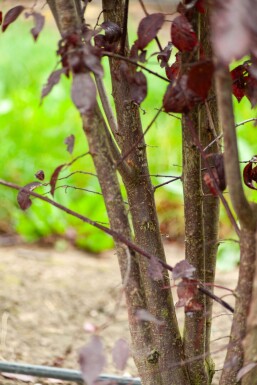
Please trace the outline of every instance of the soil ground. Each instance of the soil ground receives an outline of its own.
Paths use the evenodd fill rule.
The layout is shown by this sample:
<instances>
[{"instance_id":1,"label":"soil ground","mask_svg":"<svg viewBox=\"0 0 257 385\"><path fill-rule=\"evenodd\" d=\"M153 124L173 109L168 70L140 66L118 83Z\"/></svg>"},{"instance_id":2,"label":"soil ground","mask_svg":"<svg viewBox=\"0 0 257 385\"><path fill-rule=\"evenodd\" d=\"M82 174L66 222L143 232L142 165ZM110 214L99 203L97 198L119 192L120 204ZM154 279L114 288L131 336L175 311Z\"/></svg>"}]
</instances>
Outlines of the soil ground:
<instances>
[{"instance_id":1,"label":"soil ground","mask_svg":"<svg viewBox=\"0 0 257 385\"><path fill-rule=\"evenodd\" d=\"M116 306L121 294L121 282L115 252L108 252L96 257L83 252L70 248L65 251L59 252L52 248L40 248L36 246L18 245L12 246L0 247L0 320L1 324L0 335L0 359L2 360L78 369L77 359L79 350L88 340L90 336L83 328L86 322L99 326L105 323L110 325L101 332L104 342L109 362L104 372L110 374L118 373L111 363L111 350L116 340L123 337L129 341L129 336L124 299L117 311ZM212 351L216 352L214 356L217 370L221 369L224 356L224 350L229 332L231 315L219 305L215 304L213 324ZM232 288L236 288L237 270L229 272L217 272L217 284ZM175 244L167 244L166 250L169 263L173 265L178 261L184 258L184 251L182 246ZM0 384L9 385L13 384L20 385L25 383L16 378L12 380L0 375ZM131 358L126 369L126 373L132 375L138 374ZM183 329L183 309L177 309L178 318L181 330ZM28 383L35 384L51 384L52 380L36 379ZM217 288L216 293L220 296L229 293ZM231 302L231 296L226 299Z\"/></svg>"}]
</instances>

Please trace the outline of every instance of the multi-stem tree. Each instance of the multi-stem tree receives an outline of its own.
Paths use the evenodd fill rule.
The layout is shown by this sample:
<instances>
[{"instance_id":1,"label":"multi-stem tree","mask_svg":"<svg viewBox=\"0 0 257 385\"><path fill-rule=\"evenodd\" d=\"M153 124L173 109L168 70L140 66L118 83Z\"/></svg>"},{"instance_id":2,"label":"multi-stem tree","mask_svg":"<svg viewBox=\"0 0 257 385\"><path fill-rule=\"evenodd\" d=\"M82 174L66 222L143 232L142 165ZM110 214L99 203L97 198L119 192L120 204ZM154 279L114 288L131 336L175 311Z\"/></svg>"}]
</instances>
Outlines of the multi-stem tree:
<instances>
[{"instance_id":1,"label":"multi-stem tree","mask_svg":"<svg viewBox=\"0 0 257 385\"><path fill-rule=\"evenodd\" d=\"M72 76L71 98L81 114L82 125L98 177L110 223L109 229L31 191L41 183L34 182L21 190L18 197L19 204L24 210L30 205L29 194L34 195L101 229L114 237L126 298L133 356L143 385L211 385L214 369L210 354L210 338L213 298L232 311L231 307L213 294L211 286L214 282L218 235L219 201L223 204L233 227L240 239L241 259L238 286L235 293L236 303L230 339L220 385L235 384L243 378L244 385L257 384L256 330L257 276L254 281L256 248L256 207L249 203L244 193L240 174L232 99L233 92L239 100L246 95L252 104L256 105L256 27L257 19L252 1L231 0L226 6L222 2L186 1L178 5L177 12L169 16L162 13L148 13L143 2L138 1L146 14L138 26L138 38L130 48L128 28L129 0L102 0L102 23L94 30L90 30L84 17L89 1L71 0L47 0L61 35L58 51L63 67L52 73L42 93L42 98L47 95L63 74ZM162 111L182 114L183 172L181 177L184 193L185 235L185 261L173 270L166 262L147 159L145 133L151 125L144 131L140 117L140 104L147 94L147 82L143 71L148 71L167 82L167 89L153 122ZM182 337L179 330L169 282L168 270L173 271L175 278L181 278L178 288L180 303L185 306L185 323ZM146 59L149 55L147 45L156 39L157 59L166 70L166 77L150 70ZM167 17L171 23L171 42L163 48L157 36ZM253 158L244 170L244 184L253 189L257 178ZM108 56L112 88L106 92L102 78L103 72L101 58ZM17 6L4 16L3 31L24 11L24 6ZM42 26L42 15L32 10L35 22L32 34L36 40ZM234 60L252 54L252 59L239 66L230 74L228 65ZM237 221L222 193L227 184ZM61 166L54 171L50 183L53 195ZM120 179L125 187L129 210L125 206L122 195ZM139 319L138 314L139 309L146 309L151 318ZM172 46L178 50L175 62L170 64ZM110 106L110 93L114 99L115 113ZM224 156L221 152L222 133L224 137ZM16 186L1 180L1 184L20 189ZM233 33L244 42L239 44L233 37ZM97 92L101 105L96 99Z\"/></svg>"}]
</instances>

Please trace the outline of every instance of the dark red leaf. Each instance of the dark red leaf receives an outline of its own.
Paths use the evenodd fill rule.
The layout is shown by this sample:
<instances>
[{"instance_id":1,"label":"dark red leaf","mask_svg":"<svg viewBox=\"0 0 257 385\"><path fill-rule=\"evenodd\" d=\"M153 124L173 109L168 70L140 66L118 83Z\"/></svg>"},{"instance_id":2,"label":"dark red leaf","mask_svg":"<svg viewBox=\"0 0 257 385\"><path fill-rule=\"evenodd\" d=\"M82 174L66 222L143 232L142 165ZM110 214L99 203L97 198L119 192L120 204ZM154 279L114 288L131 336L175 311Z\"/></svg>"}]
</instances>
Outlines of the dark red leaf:
<instances>
[{"instance_id":1,"label":"dark red leaf","mask_svg":"<svg viewBox=\"0 0 257 385\"><path fill-rule=\"evenodd\" d=\"M211 87L214 69L213 63L209 60L204 60L206 61L200 61L192 65L189 70L188 75L188 81L187 83L188 87L204 101L207 97L210 87Z\"/></svg>"},{"instance_id":2,"label":"dark red leaf","mask_svg":"<svg viewBox=\"0 0 257 385\"><path fill-rule=\"evenodd\" d=\"M179 278L191 278L193 274L196 269L186 260L182 260L175 265L172 272L172 276L174 280L178 279Z\"/></svg>"},{"instance_id":3,"label":"dark red leaf","mask_svg":"<svg viewBox=\"0 0 257 385\"><path fill-rule=\"evenodd\" d=\"M53 197L54 195L55 189L59 174L60 173L62 169L66 164L61 164L63 165L58 166L54 171L51 177L50 181L51 191L50 191Z\"/></svg>"},{"instance_id":4,"label":"dark red leaf","mask_svg":"<svg viewBox=\"0 0 257 385\"><path fill-rule=\"evenodd\" d=\"M163 321L159 320L154 316L146 310L144 309L138 309L136 312L136 318L141 321L153 322L154 323L158 325L163 325Z\"/></svg>"},{"instance_id":5,"label":"dark red leaf","mask_svg":"<svg viewBox=\"0 0 257 385\"><path fill-rule=\"evenodd\" d=\"M167 112L188 113L195 105L202 100L192 91L187 87L187 75L183 75L183 76L169 85L164 96L163 102L164 110Z\"/></svg>"},{"instance_id":6,"label":"dark red leaf","mask_svg":"<svg viewBox=\"0 0 257 385\"><path fill-rule=\"evenodd\" d=\"M226 188L226 182L224 164L224 158L223 154L222 154L212 153L214 154L209 154L207 157L209 165L212 169L212 172L215 179L215 181L220 191L224 191ZM203 178L205 183L209 188L210 191L212 195L217 196L218 196L218 192L212 176L208 173L210 172L205 172Z\"/></svg>"},{"instance_id":7,"label":"dark red leaf","mask_svg":"<svg viewBox=\"0 0 257 385\"><path fill-rule=\"evenodd\" d=\"M2 24L2 20L3 14L2 16L2 11L0 11L0 25Z\"/></svg>"},{"instance_id":8,"label":"dark red leaf","mask_svg":"<svg viewBox=\"0 0 257 385\"><path fill-rule=\"evenodd\" d=\"M112 355L113 361L114 364L117 369L122 371L125 369L130 353L129 345L128 345L127 341L121 338L116 341L112 351Z\"/></svg>"},{"instance_id":9,"label":"dark red leaf","mask_svg":"<svg viewBox=\"0 0 257 385\"><path fill-rule=\"evenodd\" d=\"M101 26L105 31L105 42L107 42L111 44L118 41L120 39L121 35L122 32L120 27L115 23L110 21L106 21L101 24Z\"/></svg>"},{"instance_id":10,"label":"dark red leaf","mask_svg":"<svg viewBox=\"0 0 257 385\"><path fill-rule=\"evenodd\" d=\"M54 86L59 83L61 75L62 74L66 72L66 71L64 68L53 71L52 73L51 73L47 81L47 83L43 88L41 94L41 100L49 94Z\"/></svg>"},{"instance_id":11,"label":"dark red leaf","mask_svg":"<svg viewBox=\"0 0 257 385\"><path fill-rule=\"evenodd\" d=\"M253 178L252 171L252 164L254 164L250 161L244 168L243 173L243 178L245 185L251 189L256 190L257 190L257 188L255 188L253 184L253 180L255 181L255 176L254 179Z\"/></svg>"},{"instance_id":12,"label":"dark red leaf","mask_svg":"<svg viewBox=\"0 0 257 385\"><path fill-rule=\"evenodd\" d=\"M157 258L153 257L149 260L148 271L148 272L151 278L156 281L158 280L162 280L163 278L163 267L159 262Z\"/></svg>"},{"instance_id":13,"label":"dark red leaf","mask_svg":"<svg viewBox=\"0 0 257 385\"><path fill-rule=\"evenodd\" d=\"M82 376L86 384L93 385L96 380L100 374L105 364L105 357L103 351L103 347L102 342L100 337L96 335L93 335L90 340L88 344L83 347L80 351L79 356L79 361L80 367L82 374Z\"/></svg>"},{"instance_id":14,"label":"dark red leaf","mask_svg":"<svg viewBox=\"0 0 257 385\"><path fill-rule=\"evenodd\" d=\"M257 79L254 77L250 75L249 75L246 80L246 87L245 94L250 102L253 109L257 104Z\"/></svg>"},{"instance_id":15,"label":"dark red leaf","mask_svg":"<svg viewBox=\"0 0 257 385\"><path fill-rule=\"evenodd\" d=\"M180 15L173 20L171 28L171 37L173 45L180 51L183 52L191 51L193 48L197 46L198 42L197 37L193 29L191 24L184 15Z\"/></svg>"},{"instance_id":16,"label":"dark red leaf","mask_svg":"<svg viewBox=\"0 0 257 385\"><path fill-rule=\"evenodd\" d=\"M8 26L16 20L26 7L19 5L9 10L5 15L3 20L2 29L3 33L7 28Z\"/></svg>"},{"instance_id":17,"label":"dark red leaf","mask_svg":"<svg viewBox=\"0 0 257 385\"><path fill-rule=\"evenodd\" d=\"M25 16L27 18L31 16L32 16L34 20L34 26L30 31L35 41L36 41L39 35L43 28L45 21L45 17L41 14L37 12L35 12L27 13L26 11Z\"/></svg>"},{"instance_id":18,"label":"dark red leaf","mask_svg":"<svg viewBox=\"0 0 257 385\"><path fill-rule=\"evenodd\" d=\"M162 68L167 66L169 61L172 50L172 44L170 41L167 46L157 55L157 59L160 63L160 65Z\"/></svg>"},{"instance_id":19,"label":"dark red leaf","mask_svg":"<svg viewBox=\"0 0 257 385\"><path fill-rule=\"evenodd\" d=\"M79 73L74 75L72 84L71 95L72 100L75 105L81 114L88 114L92 113L95 107L96 103L96 88L94 83L89 73Z\"/></svg>"},{"instance_id":20,"label":"dark red leaf","mask_svg":"<svg viewBox=\"0 0 257 385\"><path fill-rule=\"evenodd\" d=\"M174 81L179 76L181 68L181 53L179 52L177 52L175 56L176 60L175 61L170 67L166 67L165 69L167 77L169 80Z\"/></svg>"},{"instance_id":21,"label":"dark red leaf","mask_svg":"<svg viewBox=\"0 0 257 385\"><path fill-rule=\"evenodd\" d=\"M42 170L38 170L40 171L37 171L35 175L37 179L41 180L42 182L44 180L45 176L44 171Z\"/></svg>"},{"instance_id":22,"label":"dark red leaf","mask_svg":"<svg viewBox=\"0 0 257 385\"><path fill-rule=\"evenodd\" d=\"M134 100L137 104L141 104L141 103L145 98L147 94L147 81L145 76L140 70L139 72L135 72L131 77L130 75L130 89L132 100Z\"/></svg>"},{"instance_id":23,"label":"dark red leaf","mask_svg":"<svg viewBox=\"0 0 257 385\"><path fill-rule=\"evenodd\" d=\"M70 136L66 137L65 141L64 142L67 146L67 151L71 154L72 154L74 146L75 141L75 137L72 133Z\"/></svg>"},{"instance_id":24,"label":"dark red leaf","mask_svg":"<svg viewBox=\"0 0 257 385\"><path fill-rule=\"evenodd\" d=\"M148 44L151 41L155 38L158 32L162 26L164 22L164 14L162 13L154 13L152 14L147 16L143 18L140 22L137 33L138 35L138 39L136 43L139 50L140 49L144 49Z\"/></svg>"},{"instance_id":25,"label":"dark red leaf","mask_svg":"<svg viewBox=\"0 0 257 385\"><path fill-rule=\"evenodd\" d=\"M178 284L177 289L177 293L179 300L176 304L176 307L185 307L185 312L192 312L201 310L202 308L201 304L200 304L196 301L196 297L198 292L197 284L198 286L198 282L199 281L186 278L183 278L181 282Z\"/></svg>"},{"instance_id":26,"label":"dark red leaf","mask_svg":"<svg viewBox=\"0 0 257 385\"><path fill-rule=\"evenodd\" d=\"M37 182L33 182L24 186L19 192L17 198L18 203L21 209L24 210L28 209L31 206L32 202L30 198L30 192L32 191L39 186L41 186L41 183Z\"/></svg>"},{"instance_id":27,"label":"dark red leaf","mask_svg":"<svg viewBox=\"0 0 257 385\"><path fill-rule=\"evenodd\" d=\"M233 94L237 99L239 103L244 96L245 96L246 86L246 82L247 80L245 68L243 65L239 65L231 71L232 83L232 90Z\"/></svg>"}]
</instances>

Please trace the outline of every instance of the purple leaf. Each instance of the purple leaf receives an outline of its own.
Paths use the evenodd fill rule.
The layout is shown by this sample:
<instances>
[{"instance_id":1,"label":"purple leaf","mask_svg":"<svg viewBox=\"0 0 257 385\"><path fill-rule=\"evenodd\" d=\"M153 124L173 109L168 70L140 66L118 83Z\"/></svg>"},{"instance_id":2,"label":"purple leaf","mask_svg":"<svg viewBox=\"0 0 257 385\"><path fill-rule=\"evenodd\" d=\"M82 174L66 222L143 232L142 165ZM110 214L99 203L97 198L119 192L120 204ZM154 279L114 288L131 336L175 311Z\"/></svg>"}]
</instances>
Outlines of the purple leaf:
<instances>
[{"instance_id":1,"label":"purple leaf","mask_svg":"<svg viewBox=\"0 0 257 385\"><path fill-rule=\"evenodd\" d=\"M75 136L72 134L66 138L64 142L67 146L67 151L71 154L72 154L74 146L75 140Z\"/></svg>"},{"instance_id":2,"label":"purple leaf","mask_svg":"<svg viewBox=\"0 0 257 385\"><path fill-rule=\"evenodd\" d=\"M249 372L254 368L257 366L257 363L256 362L252 362L250 363L249 363L243 367L238 371L236 379L238 382Z\"/></svg>"},{"instance_id":3,"label":"purple leaf","mask_svg":"<svg viewBox=\"0 0 257 385\"><path fill-rule=\"evenodd\" d=\"M38 170L40 171L37 171L35 175L37 179L41 180L42 182L44 180L45 176L44 171L42 170Z\"/></svg>"},{"instance_id":4,"label":"purple leaf","mask_svg":"<svg viewBox=\"0 0 257 385\"><path fill-rule=\"evenodd\" d=\"M245 96L246 88L246 83L248 75L248 71L247 73L244 65L239 65L231 71L232 83L232 90L233 94L237 99L239 103L244 96Z\"/></svg>"},{"instance_id":5,"label":"purple leaf","mask_svg":"<svg viewBox=\"0 0 257 385\"><path fill-rule=\"evenodd\" d=\"M9 10L4 17L2 27L2 31L4 32L10 24L14 22L19 16L23 11L25 9L23 6L19 5Z\"/></svg>"},{"instance_id":6,"label":"purple leaf","mask_svg":"<svg viewBox=\"0 0 257 385\"><path fill-rule=\"evenodd\" d=\"M59 69L52 72L49 77L47 83L43 88L41 94L41 100L49 94L54 86L59 83L61 75L62 74L66 72L67 71L63 68L61 69Z\"/></svg>"},{"instance_id":7,"label":"purple leaf","mask_svg":"<svg viewBox=\"0 0 257 385\"><path fill-rule=\"evenodd\" d=\"M80 351L79 356L79 361L80 367L82 374L84 380L87 385L93 385L94 381L98 378L105 364L105 357L103 351L103 347L102 342L99 336L93 335L90 340L88 344L83 347Z\"/></svg>"},{"instance_id":8,"label":"purple leaf","mask_svg":"<svg viewBox=\"0 0 257 385\"><path fill-rule=\"evenodd\" d=\"M39 35L43 28L45 21L45 17L41 14L37 12L27 13L26 11L25 16L27 18L31 16L34 18L34 26L30 31L35 41L36 41Z\"/></svg>"},{"instance_id":9,"label":"purple leaf","mask_svg":"<svg viewBox=\"0 0 257 385\"><path fill-rule=\"evenodd\" d=\"M158 32L162 26L164 22L164 14L162 13L154 13L145 17L141 20L139 25L137 35L138 33L138 39L136 43L137 47L142 50L147 46L149 42L155 38Z\"/></svg>"},{"instance_id":10,"label":"purple leaf","mask_svg":"<svg viewBox=\"0 0 257 385\"><path fill-rule=\"evenodd\" d=\"M75 105L81 114L87 114L92 113L95 107L96 103L96 88L94 83L89 73L79 73L74 75L72 85L71 94L72 100Z\"/></svg>"},{"instance_id":11,"label":"purple leaf","mask_svg":"<svg viewBox=\"0 0 257 385\"><path fill-rule=\"evenodd\" d=\"M120 27L115 23L110 21L106 21L101 24L101 26L105 31L105 41L111 44L118 41L120 39L121 35L122 32Z\"/></svg>"},{"instance_id":12,"label":"purple leaf","mask_svg":"<svg viewBox=\"0 0 257 385\"><path fill-rule=\"evenodd\" d=\"M171 37L173 45L180 51L183 52L187 52L192 50L198 43L197 37L193 29L191 24L184 15L180 15L173 20L171 28Z\"/></svg>"},{"instance_id":13,"label":"purple leaf","mask_svg":"<svg viewBox=\"0 0 257 385\"><path fill-rule=\"evenodd\" d=\"M32 191L39 186L41 186L41 183L37 182L31 182L23 187L19 192L17 198L18 203L21 209L24 210L28 209L31 206L32 202L30 198L30 192Z\"/></svg>"},{"instance_id":14,"label":"purple leaf","mask_svg":"<svg viewBox=\"0 0 257 385\"><path fill-rule=\"evenodd\" d=\"M251 160L244 168L243 173L243 178L245 185L251 189L256 190L257 190L257 188L254 186L253 181L257 181L256 175L255 175L257 170L257 166L253 167L255 168L252 167L253 163Z\"/></svg>"},{"instance_id":15,"label":"purple leaf","mask_svg":"<svg viewBox=\"0 0 257 385\"><path fill-rule=\"evenodd\" d=\"M158 280L162 280L163 278L163 273L162 275L163 270L163 266L159 263L158 259L154 257L151 257L150 261L149 259L148 272L149 274L152 279L157 281Z\"/></svg>"},{"instance_id":16,"label":"purple leaf","mask_svg":"<svg viewBox=\"0 0 257 385\"><path fill-rule=\"evenodd\" d=\"M122 371L125 369L130 353L129 345L128 345L127 341L121 338L116 341L112 351L112 355L113 361L114 364L117 369Z\"/></svg>"},{"instance_id":17,"label":"purple leaf","mask_svg":"<svg viewBox=\"0 0 257 385\"><path fill-rule=\"evenodd\" d=\"M0 11L0 26L2 23L3 16L2 11Z\"/></svg>"},{"instance_id":18,"label":"purple leaf","mask_svg":"<svg viewBox=\"0 0 257 385\"><path fill-rule=\"evenodd\" d=\"M92 45L88 44L83 47L83 57L82 64L84 64L87 68L88 69L93 72L97 75L101 77L103 76L103 68L100 61L101 55L99 48L91 46ZM79 72L84 72L84 68L82 71L76 71Z\"/></svg>"},{"instance_id":19,"label":"purple leaf","mask_svg":"<svg viewBox=\"0 0 257 385\"><path fill-rule=\"evenodd\" d=\"M160 320L159 320L154 316L147 311L148 310L142 309L140 309L136 311L136 318L141 321L145 321L152 322L158 325L163 325L164 322Z\"/></svg>"},{"instance_id":20,"label":"purple leaf","mask_svg":"<svg viewBox=\"0 0 257 385\"><path fill-rule=\"evenodd\" d=\"M177 289L177 293L179 300L176 304L176 307L185 307L185 312L191 312L198 311L202 309L202 305L196 301L196 297L198 292L198 281L196 280L186 278L182 278L182 281L178 284Z\"/></svg>"},{"instance_id":21,"label":"purple leaf","mask_svg":"<svg viewBox=\"0 0 257 385\"><path fill-rule=\"evenodd\" d=\"M196 104L203 100L191 90L187 87L187 75L183 75L183 76L175 81L169 85L164 96L163 102L164 110L167 112L188 113Z\"/></svg>"},{"instance_id":22,"label":"purple leaf","mask_svg":"<svg viewBox=\"0 0 257 385\"><path fill-rule=\"evenodd\" d=\"M169 61L172 50L172 44L170 41L167 46L157 55L157 59L160 63L160 67L166 67L168 65L168 61Z\"/></svg>"},{"instance_id":23,"label":"purple leaf","mask_svg":"<svg viewBox=\"0 0 257 385\"><path fill-rule=\"evenodd\" d=\"M50 182L51 189L50 191L53 197L54 195L55 189L59 174L64 166L66 166L66 164L61 164L63 165L58 166L54 171L51 177Z\"/></svg>"},{"instance_id":24,"label":"purple leaf","mask_svg":"<svg viewBox=\"0 0 257 385\"><path fill-rule=\"evenodd\" d=\"M194 266L193 266L186 260L182 260L175 265L172 272L172 276L174 280L175 280L179 278L191 278L195 270L196 270Z\"/></svg>"}]
</instances>

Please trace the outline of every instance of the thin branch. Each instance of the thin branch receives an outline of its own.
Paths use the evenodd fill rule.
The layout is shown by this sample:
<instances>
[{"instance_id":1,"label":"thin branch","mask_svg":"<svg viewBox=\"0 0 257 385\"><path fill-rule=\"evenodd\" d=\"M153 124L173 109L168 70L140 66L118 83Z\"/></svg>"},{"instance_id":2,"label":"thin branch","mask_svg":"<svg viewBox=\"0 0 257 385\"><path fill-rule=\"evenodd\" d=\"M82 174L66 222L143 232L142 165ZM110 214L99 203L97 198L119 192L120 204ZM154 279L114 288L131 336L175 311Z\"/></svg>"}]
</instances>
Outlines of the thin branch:
<instances>
[{"instance_id":1,"label":"thin branch","mask_svg":"<svg viewBox=\"0 0 257 385\"><path fill-rule=\"evenodd\" d=\"M80 171L75 171L63 177L57 179L60 180L66 179L75 174L80 173L78 174L83 174L93 176L98 178L98 176L96 174L89 172L82 171L78 170Z\"/></svg>"},{"instance_id":2,"label":"thin branch","mask_svg":"<svg viewBox=\"0 0 257 385\"><path fill-rule=\"evenodd\" d=\"M238 127L245 124L253 121L257 122L257 118L252 118L245 120L239 123L235 124L235 127Z\"/></svg>"},{"instance_id":3,"label":"thin branch","mask_svg":"<svg viewBox=\"0 0 257 385\"><path fill-rule=\"evenodd\" d=\"M176 177L166 182L160 184L153 187L154 191L157 191L155 190L163 186L171 183L177 180L181 180L181 179L180 175L179 177Z\"/></svg>"},{"instance_id":4,"label":"thin branch","mask_svg":"<svg viewBox=\"0 0 257 385\"><path fill-rule=\"evenodd\" d=\"M95 77L97 88L100 98L106 118L112 132L115 137L118 133L118 127L117 122L114 116L111 106L109 102L109 97L108 99L107 94L102 80L99 76L95 76Z\"/></svg>"},{"instance_id":5,"label":"thin branch","mask_svg":"<svg viewBox=\"0 0 257 385\"><path fill-rule=\"evenodd\" d=\"M0 185L6 186L6 187L20 191L21 190L28 193L28 197L30 195L40 199L63 211L69 215L73 216L90 225L101 230L112 237L117 241L119 241L123 243L131 249L149 259L153 258L157 260L164 268L171 272L173 271L173 267L157 257L149 253L128 239L122 234L118 232L100 224L64 206L53 200L35 192L30 190L7 181L0 179ZM210 297L214 300L233 313L234 309L226 302L221 299L205 288L202 283L198 283L197 286L198 290Z\"/></svg>"},{"instance_id":6,"label":"thin branch","mask_svg":"<svg viewBox=\"0 0 257 385\"><path fill-rule=\"evenodd\" d=\"M107 56L118 60L122 60L127 62L138 67L155 76L165 81L166 82L170 83L170 81L166 78L159 74L149 69L143 65L140 64L136 61L124 56L110 52L106 51L103 51L103 56Z\"/></svg>"}]
</instances>

